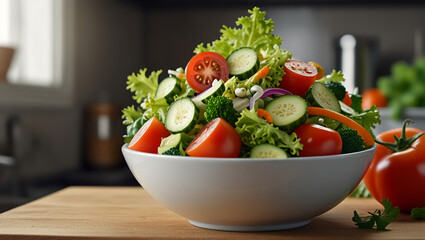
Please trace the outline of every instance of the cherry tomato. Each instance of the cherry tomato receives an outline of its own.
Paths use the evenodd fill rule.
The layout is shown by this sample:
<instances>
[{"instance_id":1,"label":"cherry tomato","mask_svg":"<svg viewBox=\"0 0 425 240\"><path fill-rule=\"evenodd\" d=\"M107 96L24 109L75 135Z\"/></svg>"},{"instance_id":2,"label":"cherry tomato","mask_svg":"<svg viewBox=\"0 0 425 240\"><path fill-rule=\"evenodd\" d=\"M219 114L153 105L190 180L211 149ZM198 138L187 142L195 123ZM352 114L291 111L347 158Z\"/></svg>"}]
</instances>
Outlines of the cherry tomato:
<instances>
[{"instance_id":1,"label":"cherry tomato","mask_svg":"<svg viewBox=\"0 0 425 240\"><path fill-rule=\"evenodd\" d=\"M319 156L340 154L342 150L342 141L341 137L338 132L334 130L320 125L314 124L303 124L298 128L294 131L297 135L303 145L303 150L300 151L300 157Z\"/></svg>"},{"instance_id":2,"label":"cherry tomato","mask_svg":"<svg viewBox=\"0 0 425 240\"><path fill-rule=\"evenodd\" d=\"M284 71L285 73L283 77L281 82L280 87L289 91L294 94L304 97L307 91L316 79L318 73L317 68L310 64L298 60L288 59L284 65Z\"/></svg>"},{"instance_id":3,"label":"cherry tomato","mask_svg":"<svg viewBox=\"0 0 425 240\"><path fill-rule=\"evenodd\" d=\"M417 140L410 144L406 145L404 150L394 151L378 143L376 152L369 168L363 179L366 186L374 198L380 203L383 198L387 198L395 206L399 207L401 211L410 212L412 208L421 207L425 207L425 136L421 135ZM377 136L377 140L381 142L394 143L395 141L394 136L402 137L402 128L398 128L381 133ZM405 139L399 142L405 142L406 138L410 138L425 131L415 128L405 128Z\"/></svg>"},{"instance_id":4,"label":"cherry tomato","mask_svg":"<svg viewBox=\"0 0 425 240\"><path fill-rule=\"evenodd\" d=\"M186 153L190 156L197 157L207 157L230 158L235 158L239 155L241 147L241 140L238 134L234 128L227 122L221 118L216 118L206 124L196 136L186 149Z\"/></svg>"},{"instance_id":5,"label":"cherry tomato","mask_svg":"<svg viewBox=\"0 0 425 240\"><path fill-rule=\"evenodd\" d=\"M362 97L362 104L361 106L363 110L369 109L374 105L377 107L386 107L387 105L387 100L386 98L379 89L373 88L375 89L370 89L363 92Z\"/></svg>"},{"instance_id":6,"label":"cherry tomato","mask_svg":"<svg viewBox=\"0 0 425 240\"><path fill-rule=\"evenodd\" d=\"M325 73L323 67L317 63L315 62L309 62L309 64L314 65L312 66L316 67L318 73L316 77L316 80L323 79L321 78L325 77Z\"/></svg>"},{"instance_id":7,"label":"cherry tomato","mask_svg":"<svg viewBox=\"0 0 425 240\"><path fill-rule=\"evenodd\" d=\"M196 91L200 93L211 87L212 83L215 79L220 80L221 78L225 83L228 79L229 73L229 67L227 62L224 57L217 53L213 52L202 52L195 55L189 62L186 68L186 78L190 86Z\"/></svg>"},{"instance_id":8,"label":"cherry tomato","mask_svg":"<svg viewBox=\"0 0 425 240\"><path fill-rule=\"evenodd\" d=\"M150 153L157 153L158 147L160 146L162 138L168 137L170 134L168 130L165 127L156 117L153 117L145 123L135 135L132 139L128 146L132 150Z\"/></svg>"},{"instance_id":9,"label":"cherry tomato","mask_svg":"<svg viewBox=\"0 0 425 240\"><path fill-rule=\"evenodd\" d=\"M344 99L342 101L343 103L350 107L351 107L352 103L352 101L347 91L345 94L345 95Z\"/></svg>"}]
</instances>

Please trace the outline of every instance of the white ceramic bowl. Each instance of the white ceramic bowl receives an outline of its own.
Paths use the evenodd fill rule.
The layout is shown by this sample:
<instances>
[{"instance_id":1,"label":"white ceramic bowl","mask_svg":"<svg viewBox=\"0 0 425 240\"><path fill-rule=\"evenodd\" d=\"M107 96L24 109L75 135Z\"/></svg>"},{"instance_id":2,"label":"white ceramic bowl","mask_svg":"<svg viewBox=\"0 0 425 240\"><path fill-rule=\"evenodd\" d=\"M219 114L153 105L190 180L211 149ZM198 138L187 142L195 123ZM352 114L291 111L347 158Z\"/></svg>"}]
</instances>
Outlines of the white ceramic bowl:
<instances>
[{"instance_id":1,"label":"white ceramic bowl","mask_svg":"<svg viewBox=\"0 0 425 240\"><path fill-rule=\"evenodd\" d=\"M232 231L263 231L280 230L298 227L308 224L312 218L332 209L348 196L362 178L370 163L374 154L376 147L360 152L333 156L278 159L238 159L182 157L152 154L134 151L123 145L122 151L128 165L136 179L151 196L167 208L188 219L191 224L204 228Z\"/></svg>"}]
</instances>

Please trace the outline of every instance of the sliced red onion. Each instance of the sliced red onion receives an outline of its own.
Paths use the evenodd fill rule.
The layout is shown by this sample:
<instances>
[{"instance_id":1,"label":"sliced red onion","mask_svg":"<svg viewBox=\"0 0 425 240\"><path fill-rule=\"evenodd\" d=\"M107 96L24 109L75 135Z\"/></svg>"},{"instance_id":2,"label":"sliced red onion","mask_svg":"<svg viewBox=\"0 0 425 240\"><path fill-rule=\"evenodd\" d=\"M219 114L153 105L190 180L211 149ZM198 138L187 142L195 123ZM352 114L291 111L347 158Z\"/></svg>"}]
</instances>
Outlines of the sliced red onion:
<instances>
[{"instance_id":1,"label":"sliced red onion","mask_svg":"<svg viewBox=\"0 0 425 240\"><path fill-rule=\"evenodd\" d=\"M278 88L272 88L265 90L262 96L260 97L263 99L271 95L277 94L282 95L293 95L292 93L284 89Z\"/></svg>"},{"instance_id":2,"label":"sliced red onion","mask_svg":"<svg viewBox=\"0 0 425 240\"><path fill-rule=\"evenodd\" d=\"M249 107L250 111L251 110L254 108L256 100L260 98L264 93L264 91L260 86L256 85L252 86L254 87L251 87L250 91L253 92L255 91L255 94L251 97Z\"/></svg>"}]
</instances>

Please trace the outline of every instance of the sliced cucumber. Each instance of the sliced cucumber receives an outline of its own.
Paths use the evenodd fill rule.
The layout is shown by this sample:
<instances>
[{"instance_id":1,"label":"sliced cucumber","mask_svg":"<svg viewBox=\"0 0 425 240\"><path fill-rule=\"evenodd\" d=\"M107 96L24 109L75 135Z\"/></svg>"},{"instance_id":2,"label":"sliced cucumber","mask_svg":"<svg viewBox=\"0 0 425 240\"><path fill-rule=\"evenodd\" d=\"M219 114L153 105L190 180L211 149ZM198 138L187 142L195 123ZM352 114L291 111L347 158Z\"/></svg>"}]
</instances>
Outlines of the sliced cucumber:
<instances>
[{"instance_id":1,"label":"sliced cucumber","mask_svg":"<svg viewBox=\"0 0 425 240\"><path fill-rule=\"evenodd\" d=\"M196 124L198 120L199 114L199 110L197 106L189 98L185 97L177 100L170 105L168 109L165 121L165 126L172 134L183 132L187 132L191 131Z\"/></svg>"},{"instance_id":2,"label":"sliced cucumber","mask_svg":"<svg viewBox=\"0 0 425 240\"><path fill-rule=\"evenodd\" d=\"M282 149L273 145L264 143L265 144L262 144L258 145L251 149L250 154L250 158L272 158L285 159L288 157L286 152Z\"/></svg>"},{"instance_id":3,"label":"sliced cucumber","mask_svg":"<svg viewBox=\"0 0 425 240\"><path fill-rule=\"evenodd\" d=\"M225 90L224 82L221 80L214 80L212 86L203 92L199 94L193 98L191 99L195 102L201 102L206 104L211 97L222 96Z\"/></svg>"},{"instance_id":4,"label":"sliced cucumber","mask_svg":"<svg viewBox=\"0 0 425 240\"><path fill-rule=\"evenodd\" d=\"M174 98L174 96L179 94L182 90L181 85L181 80L177 78L173 77L168 77L164 79L163 79L158 86L157 90L155 94L155 99L164 98L165 98L168 103L169 103L173 102Z\"/></svg>"},{"instance_id":5,"label":"sliced cucumber","mask_svg":"<svg viewBox=\"0 0 425 240\"><path fill-rule=\"evenodd\" d=\"M185 149L190 143L193 139L193 138L184 133L180 133L178 134L173 134L167 137L162 139L160 146L158 148L158 154L161 154L174 147L179 148Z\"/></svg>"},{"instance_id":6,"label":"sliced cucumber","mask_svg":"<svg viewBox=\"0 0 425 240\"><path fill-rule=\"evenodd\" d=\"M260 67L260 63L257 52L253 49L249 47L242 47L232 52L226 59L229 66L229 74L237 77L242 80L247 79L256 73Z\"/></svg>"},{"instance_id":7,"label":"sliced cucumber","mask_svg":"<svg viewBox=\"0 0 425 240\"><path fill-rule=\"evenodd\" d=\"M340 101L339 101L341 108L342 112L347 114L354 115L358 113L354 110L354 109L344 103L345 102Z\"/></svg>"},{"instance_id":8,"label":"sliced cucumber","mask_svg":"<svg viewBox=\"0 0 425 240\"><path fill-rule=\"evenodd\" d=\"M273 100L266 105L265 110L270 113L273 119L273 124L281 129L285 131L291 131L295 129L304 123L307 119L307 104L304 99L296 95L283 95Z\"/></svg>"},{"instance_id":9,"label":"sliced cucumber","mask_svg":"<svg viewBox=\"0 0 425 240\"><path fill-rule=\"evenodd\" d=\"M340 104L338 100L331 90L327 88L324 84L317 82L315 82L309 89L306 94L305 98L307 102L310 106L319 107L334 111L340 113L341 109Z\"/></svg>"}]
</instances>

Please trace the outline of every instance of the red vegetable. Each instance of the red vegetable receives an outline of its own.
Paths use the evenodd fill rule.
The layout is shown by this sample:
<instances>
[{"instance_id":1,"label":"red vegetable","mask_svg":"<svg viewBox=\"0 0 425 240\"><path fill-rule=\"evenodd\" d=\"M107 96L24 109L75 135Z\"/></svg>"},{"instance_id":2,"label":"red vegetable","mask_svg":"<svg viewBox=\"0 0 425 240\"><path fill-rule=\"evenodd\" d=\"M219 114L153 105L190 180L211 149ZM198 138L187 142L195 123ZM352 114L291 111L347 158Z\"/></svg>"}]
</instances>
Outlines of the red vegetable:
<instances>
[{"instance_id":1,"label":"red vegetable","mask_svg":"<svg viewBox=\"0 0 425 240\"><path fill-rule=\"evenodd\" d=\"M229 158L235 158L239 156L240 150L242 145L241 140L238 134L234 128L227 122L221 118L216 118L206 124L196 136L186 149L186 153L190 156L197 157L206 157Z\"/></svg>"},{"instance_id":2,"label":"red vegetable","mask_svg":"<svg viewBox=\"0 0 425 240\"><path fill-rule=\"evenodd\" d=\"M153 117L145 123L136 134L132 139L128 146L128 148L132 150L150 153L158 153L158 147L160 146L162 138L168 137L170 134L168 130L165 127L156 117Z\"/></svg>"},{"instance_id":3,"label":"red vegetable","mask_svg":"<svg viewBox=\"0 0 425 240\"><path fill-rule=\"evenodd\" d=\"M314 124L303 124L298 128L294 131L297 135L303 145L303 149L299 153L300 157L319 156L340 154L342 150L342 141L341 137L338 132L332 129L324 127L320 125Z\"/></svg>"},{"instance_id":4,"label":"red vegetable","mask_svg":"<svg viewBox=\"0 0 425 240\"><path fill-rule=\"evenodd\" d=\"M401 211L408 212L417 207L425 207L425 138L423 130L415 128L406 128L407 120L401 128L390 130L382 133L377 136L377 149L369 169L363 179L368 189L376 200L380 202L383 198L388 198L393 205L399 207Z\"/></svg>"},{"instance_id":5,"label":"red vegetable","mask_svg":"<svg viewBox=\"0 0 425 240\"><path fill-rule=\"evenodd\" d=\"M307 91L316 79L318 73L316 67L310 64L300 61L291 59L286 61L284 65L284 69L285 73L282 79L280 87L302 97L304 97Z\"/></svg>"},{"instance_id":6,"label":"red vegetable","mask_svg":"<svg viewBox=\"0 0 425 240\"><path fill-rule=\"evenodd\" d=\"M229 67L226 60L220 54L213 52L202 52L195 55L189 62L186 68L186 78L188 83L193 89L199 93L204 91L212 86L212 83L215 79L220 80L221 78L225 83L228 79L229 73Z\"/></svg>"},{"instance_id":7,"label":"red vegetable","mask_svg":"<svg viewBox=\"0 0 425 240\"><path fill-rule=\"evenodd\" d=\"M369 109L374 105L377 107L386 107L387 105L387 100L380 90L375 88L376 89L370 89L363 92L362 97L362 106L361 104L362 109Z\"/></svg>"}]
</instances>

